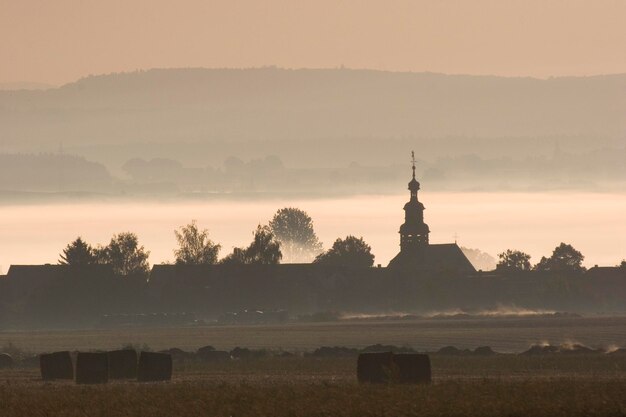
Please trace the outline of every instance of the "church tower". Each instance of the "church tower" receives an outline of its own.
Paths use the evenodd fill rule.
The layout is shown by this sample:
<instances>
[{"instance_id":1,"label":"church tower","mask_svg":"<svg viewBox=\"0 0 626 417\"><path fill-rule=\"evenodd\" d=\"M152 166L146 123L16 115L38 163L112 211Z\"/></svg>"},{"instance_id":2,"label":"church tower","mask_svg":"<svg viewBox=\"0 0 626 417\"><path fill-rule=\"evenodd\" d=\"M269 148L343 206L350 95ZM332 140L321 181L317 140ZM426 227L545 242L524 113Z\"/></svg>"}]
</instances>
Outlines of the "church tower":
<instances>
[{"instance_id":1,"label":"church tower","mask_svg":"<svg viewBox=\"0 0 626 417\"><path fill-rule=\"evenodd\" d=\"M424 223L424 205L418 199L417 194L421 184L415 179L415 161L414 152L412 152L412 179L408 184L408 188L410 192L410 200L404 205L405 217L405 222L401 225L399 233L401 237L400 244L402 252L425 246L429 244L429 229L428 225Z\"/></svg>"},{"instance_id":2,"label":"church tower","mask_svg":"<svg viewBox=\"0 0 626 417\"><path fill-rule=\"evenodd\" d=\"M410 193L410 199L404 206L405 220L400 229L400 252L389 262L388 267L397 270L412 273L419 271L431 273L458 273L463 274L476 272L474 268L456 243L444 244L429 244L429 227L424 221L424 206L418 199L419 183L415 177L415 161L414 152L412 152L412 178L408 185Z\"/></svg>"}]
</instances>

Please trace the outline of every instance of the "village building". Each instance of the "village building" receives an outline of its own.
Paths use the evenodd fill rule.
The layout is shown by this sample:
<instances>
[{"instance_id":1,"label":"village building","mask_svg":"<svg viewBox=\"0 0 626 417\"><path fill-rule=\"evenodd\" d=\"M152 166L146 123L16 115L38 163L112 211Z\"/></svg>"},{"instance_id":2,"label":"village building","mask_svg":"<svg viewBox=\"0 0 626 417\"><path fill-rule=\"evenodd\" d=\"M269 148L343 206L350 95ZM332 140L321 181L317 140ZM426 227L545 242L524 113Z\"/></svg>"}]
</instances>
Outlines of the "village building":
<instances>
[{"instance_id":1,"label":"village building","mask_svg":"<svg viewBox=\"0 0 626 417\"><path fill-rule=\"evenodd\" d=\"M436 271L441 272L445 271L467 273L475 272L475 269L456 243L444 244L430 244L429 240L430 228L424 221L424 206L418 199L418 193L420 185L415 176L415 160L414 155L412 151L412 178L408 185L410 193L410 200L404 205L405 221L400 228L400 253L391 260L388 267L395 269L409 271Z\"/></svg>"}]
</instances>

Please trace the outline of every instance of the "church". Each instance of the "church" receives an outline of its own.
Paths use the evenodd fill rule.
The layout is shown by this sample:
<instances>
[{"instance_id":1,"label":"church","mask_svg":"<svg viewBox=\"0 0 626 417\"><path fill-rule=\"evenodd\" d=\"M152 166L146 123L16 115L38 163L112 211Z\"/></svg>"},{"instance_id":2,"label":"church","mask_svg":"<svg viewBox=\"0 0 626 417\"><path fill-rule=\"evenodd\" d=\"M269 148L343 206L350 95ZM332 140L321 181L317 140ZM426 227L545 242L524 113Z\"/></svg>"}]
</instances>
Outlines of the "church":
<instances>
[{"instance_id":1,"label":"church","mask_svg":"<svg viewBox=\"0 0 626 417\"><path fill-rule=\"evenodd\" d=\"M456 243L444 244L429 244L429 238L430 228L424 221L424 206L418 199L418 192L421 184L415 179L415 163L414 152L412 152L412 178L408 185L410 193L410 200L404 205L405 221L400 227L400 252L390 261L388 268L400 270L415 271L445 271L469 273L475 272L475 269Z\"/></svg>"}]
</instances>

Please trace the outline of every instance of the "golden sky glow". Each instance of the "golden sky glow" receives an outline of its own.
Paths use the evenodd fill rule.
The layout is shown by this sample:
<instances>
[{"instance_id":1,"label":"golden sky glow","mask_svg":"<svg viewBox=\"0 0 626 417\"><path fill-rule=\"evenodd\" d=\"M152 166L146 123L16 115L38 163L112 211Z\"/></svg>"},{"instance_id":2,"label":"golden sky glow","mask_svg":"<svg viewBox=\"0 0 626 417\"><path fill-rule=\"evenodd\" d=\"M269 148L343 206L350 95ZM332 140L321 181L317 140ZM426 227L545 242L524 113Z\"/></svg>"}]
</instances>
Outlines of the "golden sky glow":
<instances>
[{"instance_id":1,"label":"golden sky glow","mask_svg":"<svg viewBox=\"0 0 626 417\"><path fill-rule=\"evenodd\" d=\"M282 0L245 1L225 0L0 0L0 82L28 81L61 84L86 75L162 67L254 67L268 65L293 68L308 67L346 67L390 70L544 77L562 75L588 75L626 72L626 0L456 0L409 1L321 0L310 1Z\"/></svg>"}]
</instances>

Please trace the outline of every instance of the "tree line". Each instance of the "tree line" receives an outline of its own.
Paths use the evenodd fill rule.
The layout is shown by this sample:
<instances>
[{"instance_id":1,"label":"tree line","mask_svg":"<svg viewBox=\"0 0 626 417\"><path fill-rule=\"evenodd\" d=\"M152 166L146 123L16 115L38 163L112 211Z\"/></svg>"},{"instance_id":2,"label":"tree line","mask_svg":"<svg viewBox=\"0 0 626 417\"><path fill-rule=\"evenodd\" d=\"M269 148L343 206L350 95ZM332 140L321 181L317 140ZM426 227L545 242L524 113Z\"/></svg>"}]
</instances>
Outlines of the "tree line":
<instances>
[{"instance_id":1,"label":"tree line","mask_svg":"<svg viewBox=\"0 0 626 417\"><path fill-rule=\"evenodd\" d=\"M343 238L337 238L330 249L325 251L315 232L312 218L304 211L298 208L287 207L278 210L267 225L258 225L254 231L252 241L247 247L235 247L232 252L220 259L221 245L211 240L207 229L200 229L195 219L174 231L178 247L174 249L175 265L250 264L264 265L278 264L282 261L293 263L313 263L339 266L362 267L372 267L375 257L371 250L371 246L360 237L350 235ZM148 261L150 252L140 245L136 234L129 232L115 234L106 246L92 246L79 237L65 247L60 255L59 263L66 265L86 265L101 264L110 265L115 273L122 275L148 274L150 267ZM553 271L582 272L586 269L582 264L584 256L570 244L560 243L549 257L543 257L533 266L530 261L531 256L523 251L508 249L498 255L497 272ZM621 266L626 268L626 262L622 261Z\"/></svg>"},{"instance_id":2,"label":"tree line","mask_svg":"<svg viewBox=\"0 0 626 417\"><path fill-rule=\"evenodd\" d=\"M178 246L174 249L175 265L249 264L266 265L277 264L282 261L293 262L311 262L319 264L372 267L375 258L371 251L371 247L362 238L350 235L344 238L337 238L330 249L325 251L314 230L312 219L306 212L297 208L287 207L277 211L268 225L258 225L253 232L252 242L246 247L235 247L231 253L220 259L221 245L211 240L207 229L200 229L195 219L174 231ZM65 247L60 255L59 264L66 265L92 265L99 264L110 265L115 273L122 275L144 275L150 273L148 259L150 252L140 245L136 233L124 232L113 236L109 244L105 246L99 245L94 247L79 237Z\"/></svg>"},{"instance_id":3,"label":"tree line","mask_svg":"<svg viewBox=\"0 0 626 417\"><path fill-rule=\"evenodd\" d=\"M496 270L509 272L540 271L584 272L585 268L582 264L584 257L581 252L575 249L571 244L561 243L554 250L550 257L542 257L536 265L532 266L530 262L531 255L521 251L509 249L502 253L498 254L499 262L497 263ZM622 266L625 264L623 260Z\"/></svg>"}]
</instances>

